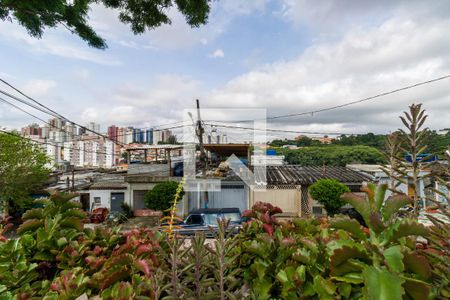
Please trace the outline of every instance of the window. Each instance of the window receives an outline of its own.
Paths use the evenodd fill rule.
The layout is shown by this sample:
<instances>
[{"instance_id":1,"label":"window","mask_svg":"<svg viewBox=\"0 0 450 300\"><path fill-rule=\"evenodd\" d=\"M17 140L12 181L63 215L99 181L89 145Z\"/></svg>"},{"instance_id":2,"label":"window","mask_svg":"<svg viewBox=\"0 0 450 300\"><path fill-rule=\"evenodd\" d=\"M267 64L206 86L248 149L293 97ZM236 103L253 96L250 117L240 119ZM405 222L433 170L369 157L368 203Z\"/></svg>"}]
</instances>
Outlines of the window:
<instances>
[{"instance_id":1,"label":"window","mask_svg":"<svg viewBox=\"0 0 450 300\"><path fill-rule=\"evenodd\" d=\"M322 215L322 207L318 206L314 206L313 209L313 214L316 215Z\"/></svg>"},{"instance_id":2,"label":"window","mask_svg":"<svg viewBox=\"0 0 450 300\"><path fill-rule=\"evenodd\" d=\"M101 197L94 197L94 205L100 205L101 203Z\"/></svg>"},{"instance_id":3,"label":"window","mask_svg":"<svg viewBox=\"0 0 450 300\"><path fill-rule=\"evenodd\" d=\"M196 224L203 224L203 219L201 215L191 215L187 218L186 223L191 225Z\"/></svg>"}]
</instances>

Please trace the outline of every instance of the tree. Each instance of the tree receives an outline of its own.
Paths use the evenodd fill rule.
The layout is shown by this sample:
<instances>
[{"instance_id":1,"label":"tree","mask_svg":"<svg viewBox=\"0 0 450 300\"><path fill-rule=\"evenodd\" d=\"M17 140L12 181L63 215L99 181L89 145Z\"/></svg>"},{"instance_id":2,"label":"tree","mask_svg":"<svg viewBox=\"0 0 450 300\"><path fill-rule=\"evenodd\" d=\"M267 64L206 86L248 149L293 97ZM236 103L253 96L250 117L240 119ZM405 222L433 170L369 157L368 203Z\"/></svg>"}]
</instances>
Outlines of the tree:
<instances>
[{"instance_id":1,"label":"tree","mask_svg":"<svg viewBox=\"0 0 450 300\"><path fill-rule=\"evenodd\" d=\"M130 24L133 34L142 34L148 29L153 29L165 24L170 24L171 20L167 14L170 9L175 6L184 16L188 24L192 27L197 27L207 22L210 9L210 0L93 0L71 0L33 1L0 0L0 19L4 21L10 21L15 20L21 25L25 27L30 35L37 38L41 38L45 29L55 27L61 25L87 42L90 46L101 49L105 49L107 45L104 39L98 35L95 31L88 23L88 13L92 5L100 3L110 9L115 9L119 11L119 20L124 23Z\"/></svg>"},{"instance_id":2,"label":"tree","mask_svg":"<svg viewBox=\"0 0 450 300\"><path fill-rule=\"evenodd\" d=\"M343 205L345 204L340 198L341 195L346 192L350 192L349 188L337 180L333 179L321 179L309 187L309 192L311 197L323 205L328 215L332 216L336 214Z\"/></svg>"},{"instance_id":3,"label":"tree","mask_svg":"<svg viewBox=\"0 0 450 300\"><path fill-rule=\"evenodd\" d=\"M178 186L178 182L172 181L165 181L167 182L162 182L155 185L152 190L149 190L146 194L144 200L147 207L154 210L167 210L171 205L173 201L177 191ZM182 192L180 196L181 197L183 196L184 192Z\"/></svg>"},{"instance_id":4,"label":"tree","mask_svg":"<svg viewBox=\"0 0 450 300\"><path fill-rule=\"evenodd\" d=\"M9 133L0 133L0 202L4 209L5 214L8 214L11 207L22 207L26 201L30 199L29 192L39 189L47 179L50 171L46 166L49 161L48 157L42 152L38 145L15 134Z\"/></svg>"},{"instance_id":5,"label":"tree","mask_svg":"<svg viewBox=\"0 0 450 300\"><path fill-rule=\"evenodd\" d=\"M176 136L175 135L171 135L164 141L159 141L158 144L172 144L176 145L177 144L181 144L178 141Z\"/></svg>"},{"instance_id":6,"label":"tree","mask_svg":"<svg viewBox=\"0 0 450 300\"><path fill-rule=\"evenodd\" d=\"M381 152L375 148L366 146L336 146L326 145L328 146L311 147L307 147L300 149L284 149L280 151L284 154L287 162L290 164L296 164L304 166L321 166L325 165L334 166L345 166L348 164L356 163L365 164L380 164L385 162L385 158Z\"/></svg>"}]
</instances>

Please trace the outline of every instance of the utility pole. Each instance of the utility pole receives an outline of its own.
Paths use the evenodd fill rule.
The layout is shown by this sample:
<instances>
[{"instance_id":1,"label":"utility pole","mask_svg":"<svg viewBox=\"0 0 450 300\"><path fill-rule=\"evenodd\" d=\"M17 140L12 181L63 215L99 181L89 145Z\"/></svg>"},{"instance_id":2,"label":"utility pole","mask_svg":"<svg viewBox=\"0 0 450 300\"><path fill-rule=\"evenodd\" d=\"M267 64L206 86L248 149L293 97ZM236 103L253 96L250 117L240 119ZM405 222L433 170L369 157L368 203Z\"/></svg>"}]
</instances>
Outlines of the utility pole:
<instances>
[{"instance_id":1,"label":"utility pole","mask_svg":"<svg viewBox=\"0 0 450 300\"><path fill-rule=\"evenodd\" d=\"M200 159L203 177L207 176L206 175L207 163L207 159L203 143L203 137L204 129L202 125L200 111L200 106L199 101L200 100L196 99L197 115L197 119L196 134L198 138L199 142L200 154ZM209 199L208 194L207 186L203 186L204 194L205 208L208 208Z\"/></svg>"},{"instance_id":2,"label":"utility pole","mask_svg":"<svg viewBox=\"0 0 450 300\"><path fill-rule=\"evenodd\" d=\"M76 170L72 169L72 192L75 192L75 181L74 177L75 171Z\"/></svg>"},{"instance_id":3,"label":"utility pole","mask_svg":"<svg viewBox=\"0 0 450 300\"><path fill-rule=\"evenodd\" d=\"M196 134L198 138L199 142L200 154L200 159L202 170L202 175L205 176L206 174L207 162L206 155L203 143L203 139L204 129L202 125L200 113L200 106L199 101L200 100L196 99L197 113L197 123Z\"/></svg>"}]
</instances>

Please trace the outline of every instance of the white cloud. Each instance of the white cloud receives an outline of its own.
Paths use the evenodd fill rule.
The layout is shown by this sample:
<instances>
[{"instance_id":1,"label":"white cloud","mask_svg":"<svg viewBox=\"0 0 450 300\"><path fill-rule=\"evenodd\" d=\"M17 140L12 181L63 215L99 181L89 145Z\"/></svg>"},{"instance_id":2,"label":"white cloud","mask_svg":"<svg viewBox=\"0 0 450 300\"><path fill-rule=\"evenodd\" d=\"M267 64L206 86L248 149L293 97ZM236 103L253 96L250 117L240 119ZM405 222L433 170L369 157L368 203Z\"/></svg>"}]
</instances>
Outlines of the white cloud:
<instances>
[{"instance_id":1,"label":"white cloud","mask_svg":"<svg viewBox=\"0 0 450 300\"><path fill-rule=\"evenodd\" d=\"M120 61L96 49L89 49L83 41L79 41L79 37L76 37L78 43L82 44L82 46L75 43L67 42L68 38L71 34L61 29L54 30L50 29L46 30L41 40L30 36L26 33L25 29L16 24L5 22L3 22L0 32L0 37L5 39L23 43L27 46L25 48L23 44L20 47L38 54L49 54L67 58L87 61L99 64L116 66L121 64Z\"/></svg>"},{"instance_id":2,"label":"white cloud","mask_svg":"<svg viewBox=\"0 0 450 300\"><path fill-rule=\"evenodd\" d=\"M225 55L223 50L221 49L217 49L213 51L210 55L211 58L223 58Z\"/></svg>"},{"instance_id":3,"label":"white cloud","mask_svg":"<svg viewBox=\"0 0 450 300\"><path fill-rule=\"evenodd\" d=\"M23 87L24 91L28 94L38 97L46 95L49 91L51 89L55 87L56 87L56 82L52 80L34 79L32 79L27 82Z\"/></svg>"},{"instance_id":4,"label":"white cloud","mask_svg":"<svg viewBox=\"0 0 450 300\"><path fill-rule=\"evenodd\" d=\"M445 49L450 49L450 40L443 38L450 27L450 20L440 19L431 19L425 23L403 18L393 18L370 30L352 29L340 40L335 42L319 42L309 47L294 60L267 65L233 79L224 87L213 91L209 97L211 105L221 105L227 107L267 107L270 115L286 114L313 110L344 103L444 75L450 66L450 54ZM307 128L313 125L326 131L331 127L352 132L356 131L395 130L399 124L397 116L413 102L423 102L431 116L429 125L435 127L449 125L450 111L449 80L432 84L365 103L315 115L275 121L281 126L300 128Z\"/></svg>"}]
</instances>

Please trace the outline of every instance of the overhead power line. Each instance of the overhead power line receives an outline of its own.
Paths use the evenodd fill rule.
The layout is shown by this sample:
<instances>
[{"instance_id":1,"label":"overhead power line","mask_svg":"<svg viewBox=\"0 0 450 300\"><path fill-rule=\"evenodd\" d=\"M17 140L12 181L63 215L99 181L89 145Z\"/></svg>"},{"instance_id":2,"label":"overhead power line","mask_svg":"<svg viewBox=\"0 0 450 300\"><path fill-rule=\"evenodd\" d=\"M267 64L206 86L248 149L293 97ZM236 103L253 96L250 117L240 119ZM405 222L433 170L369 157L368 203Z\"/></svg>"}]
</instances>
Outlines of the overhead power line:
<instances>
[{"instance_id":1,"label":"overhead power line","mask_svg":"<svg viewBox=\"0 0 450 300\"><path fill-rule=\"evenodd\" d=\"M356 135L365 134L363 133L354 133L332 132L325 132L303 131L289 130L277 129L267 128L265 129L249 127L236 126L232 125L225 125L215 124L205 123L205 125L213 126L218 127L236 129L246 130L257 131L278 132L288 133L305 134L309 134L330 135L347 135L352 134Z\"/></svg>"},{"instance_id":2,"label":"overhead power line","mask_svg":"<svg viewBox=\"0 0 450 300\"><path fill-rule=\"evenodd\" d=\"M234 123L241 123L257 121L264 120L271 120L285 118L307 115L312 115L323 112L341 108L348 106L353 105L372 100L392 94L402 91L408 90L416 87L447 79L449 79L450 75L446 75L437 78L417 83L403 87L388 91L380 93L376 95L345 103L320 109L302 112L288 114L268 117L263 119L241 120L230 121L220 120L221 121L215 120L205 120L211 122Z\"/></svg>"}]
</instances>

